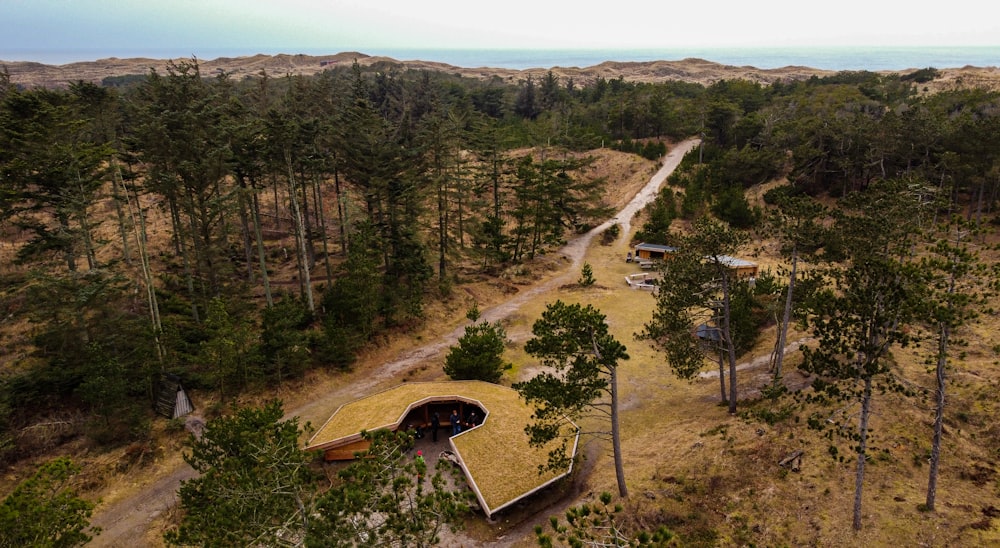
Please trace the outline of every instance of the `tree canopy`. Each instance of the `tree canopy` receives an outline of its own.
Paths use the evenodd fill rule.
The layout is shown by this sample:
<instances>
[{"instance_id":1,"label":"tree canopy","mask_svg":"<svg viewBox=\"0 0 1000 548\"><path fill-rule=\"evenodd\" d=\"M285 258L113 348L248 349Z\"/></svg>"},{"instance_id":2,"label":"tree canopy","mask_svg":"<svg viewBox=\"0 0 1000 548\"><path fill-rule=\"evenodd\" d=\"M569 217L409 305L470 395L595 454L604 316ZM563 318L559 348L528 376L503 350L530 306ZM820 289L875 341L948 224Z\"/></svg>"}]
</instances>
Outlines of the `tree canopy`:
<instances>
[{"instance_id":1,"label":"tree canopy","mask_svg":"<svg viewBox=\"0 0 1000 548\"><path fill-rule=\"evenodd\" d=\"M67 458L58 458L44 464L32 477L20 483L0 504L0 547L49 547L58 548L86 545L100 530L90 526L89 520L95 504L79 497L70 481L81 469Z\"/></svg>"}]
</instances>

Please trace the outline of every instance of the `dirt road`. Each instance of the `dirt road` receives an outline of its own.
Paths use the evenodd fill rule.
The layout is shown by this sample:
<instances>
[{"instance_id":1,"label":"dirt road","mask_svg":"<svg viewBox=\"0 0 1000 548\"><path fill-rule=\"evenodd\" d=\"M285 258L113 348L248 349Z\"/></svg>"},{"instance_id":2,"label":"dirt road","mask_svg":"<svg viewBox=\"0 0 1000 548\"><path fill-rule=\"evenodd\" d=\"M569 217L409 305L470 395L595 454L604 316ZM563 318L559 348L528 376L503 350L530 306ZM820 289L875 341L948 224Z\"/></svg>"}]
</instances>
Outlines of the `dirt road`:
<instances>
[{"instance_id":1,"label":"dirt road","mask_svg":"<svg viewBox=\"0 0 1000 548\"><path fill-rule=\"evenodd\" d=\"M131 547L140 546L148 528L155 519L176 504L176 493L182 481L194 477L196 473L185 463L154 482L139 494L122 500L106 508L99 508L91 523L101 528L103 532L90 543L92 547ZM684 155L699 143L696 139L678 143L665 157L661 168L616 217L572 240L559 251L570 260L570 265L562 273L517 294L507 301L483 311L481 317L485 321L496 322L508 317L525 304L538 296L573 280L578 275L587 250L593 238L615 223L622 224L621 239L629 238L632 217L653 199L666 178L679 164ZM359 376L356 381L343 386L289 412L288 416L324 416L323 409L334 410L338 402L369 393L374 388L388 380L398 378L417 365L437 359L464 334L464 324L433 342L414 349Z\"/></svg>"}]
</instances>

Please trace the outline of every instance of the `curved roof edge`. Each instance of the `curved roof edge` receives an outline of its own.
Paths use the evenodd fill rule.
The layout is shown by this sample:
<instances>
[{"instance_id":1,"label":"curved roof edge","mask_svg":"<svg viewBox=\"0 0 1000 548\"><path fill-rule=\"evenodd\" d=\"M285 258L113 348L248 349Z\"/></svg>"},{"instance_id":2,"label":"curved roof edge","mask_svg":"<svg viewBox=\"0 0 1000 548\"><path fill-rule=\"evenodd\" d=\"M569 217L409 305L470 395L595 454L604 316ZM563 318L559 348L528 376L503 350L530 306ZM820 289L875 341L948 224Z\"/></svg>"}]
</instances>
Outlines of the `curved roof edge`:
<instances>
[{"instance_id":1,"label":"curved roof edge","mask_svg":"<svg viewBox=\"0 0 1000 548\"><path fill-rule=\"evenodd\" d=\"M550 479L530 490L506 502L499 505L495 508L490 508L486 503L476 484L472 479L463 463L461 466L481 506L488 517L504 509L509 507L526 498L550 486L560 480L572 474L574 468L574 464L578 449L581 432L580 428L573 422L567 418L567 421L574 426L576 431L574 437L571 451L570 452L570 465L566 471Z\"/></svg>"}]
</instances>

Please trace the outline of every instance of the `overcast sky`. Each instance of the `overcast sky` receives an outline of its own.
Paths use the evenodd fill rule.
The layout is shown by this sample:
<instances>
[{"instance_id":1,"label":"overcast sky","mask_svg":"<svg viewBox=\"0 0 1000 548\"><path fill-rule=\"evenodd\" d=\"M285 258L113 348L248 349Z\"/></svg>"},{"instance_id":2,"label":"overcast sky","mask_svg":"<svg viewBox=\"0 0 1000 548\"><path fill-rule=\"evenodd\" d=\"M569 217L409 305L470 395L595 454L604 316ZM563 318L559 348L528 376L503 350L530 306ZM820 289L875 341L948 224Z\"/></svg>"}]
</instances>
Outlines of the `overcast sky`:
<instances>
[{"instance_id":1,"label":"overcast sky","mask_svg":"<svg viewBox=\"0 0 1000 548\"><path fill-rule=\"evenodd\" d=\"M819 3L802 0L599 0L275 0L0 0L0 59L17 60L19 52L56 51L106 52L175 51L178 56L197 54L201 51L244 50L243 54L358 50L367 53L374 49L505 48L575 48L608 49L694 47L853 46L1000 46L1000 4L992 0L960 0L936 1L842 0Z\"/></svg>"}]
</instances>

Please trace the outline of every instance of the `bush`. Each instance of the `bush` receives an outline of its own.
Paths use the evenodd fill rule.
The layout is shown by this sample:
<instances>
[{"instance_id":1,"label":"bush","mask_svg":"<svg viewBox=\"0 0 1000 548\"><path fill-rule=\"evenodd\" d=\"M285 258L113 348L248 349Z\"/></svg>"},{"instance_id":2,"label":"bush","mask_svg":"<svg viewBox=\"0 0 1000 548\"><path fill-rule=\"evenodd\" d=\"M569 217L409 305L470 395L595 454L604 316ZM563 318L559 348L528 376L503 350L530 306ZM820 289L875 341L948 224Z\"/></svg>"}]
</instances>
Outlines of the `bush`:
<instances>
[{"instance_id":1,"label":"bush","mask_svg":"<svg viewBox=\"0 0 1000 548\"><path fill-rule=\"evenodd\" d=\"M711 210L714 215L720 219L727 222L732 226L736 228L746 229L754 226L757 222L758 217L757 212L750 208L749 204L744 196L742 191L737 187L730 187L719 194Z\"/></svg>"},{"instance_id":2,"label":"bush","mask_svg":"<svg viewBox=\"0 0 1000 548\"><path fill-rule=\"evenodd\" d=\"M511 368L512 364L503 360L502 356L506 340L506 333L500 322L475 324L465 327L465 334L458 340L458 346L451 347L447 356L443 371L453 380L480 380L493 383L498 383L504 371Z\"/></svg>"},{"instance_id":3,"label":"bush","mask_svg":"<svg viewBox=\"0 0 1000 548\"><path fill-rule=\"evenodd\" d=\"M911 81L915 83L927 83L941 76L941 72L932 67L927 67L929 68L920 69L899 78L903 81Z\"/></svg>"},{"instance_id":4,"label":"bush","mask_svg":"<svg viewBox=\"0 0 1000 548\"><path fill-rule=\"evenodd\" d=\"M621 227L618 223L612 225L602 233L601 238L601 244L606 246L612 244L619 236L621 232Z\"/></svg>"},{"instance_id":5,"label":"bush","mask_svg":"<svg viewBox=\"0 0 1000 548\"><path fill-rule=\"evenodd\" d=\"M581 277L578 281L579 285L584 287L588 287L594 285L596 281L593 275L593 271L592 266L588 263L584 263L581 273Z\"/></svg>"},{"instance_id":6,"label":"bush","mask_svg":"<svg viewBox=\"0 0 1000 548\"><path fill-rule=\"evenodd\" d=\"M668 187L663 187L654 201L645 207L643 211L646 215L646 220L635 236L636 240L649 242L666 243L670 241L670 227L677 215L677 205L674 191Z\"/></svg>"}]
</instances>

